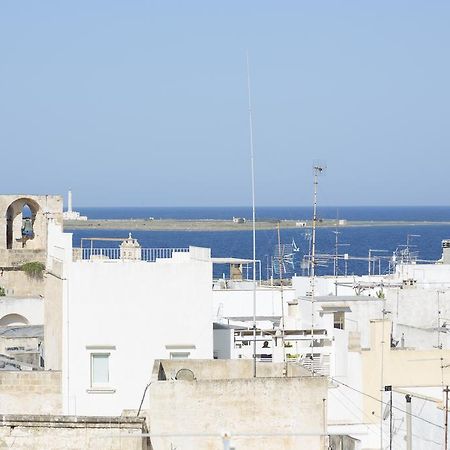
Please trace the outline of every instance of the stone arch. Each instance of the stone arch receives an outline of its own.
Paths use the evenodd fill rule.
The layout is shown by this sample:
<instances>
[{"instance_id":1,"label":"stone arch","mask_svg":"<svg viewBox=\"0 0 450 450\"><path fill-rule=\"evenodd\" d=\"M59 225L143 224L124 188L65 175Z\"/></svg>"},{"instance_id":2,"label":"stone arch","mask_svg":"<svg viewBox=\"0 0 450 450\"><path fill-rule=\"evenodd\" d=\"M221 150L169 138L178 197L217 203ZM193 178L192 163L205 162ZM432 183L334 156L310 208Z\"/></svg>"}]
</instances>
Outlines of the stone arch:
<instances>
[{"instance_id":1,"label":"stone arch","mask_svg":"<svg viewBox=\"0 0 450 450\"><path fill-rule=\"evenodd\" d=\"M13 326L28 325L29 321L23 316L19 314L15 313L11 313L4 316L0 319L0 326Z\"/></svg>"},{"instance_id":2,"label":"stone arch","mask_svg":"<svg viewBox=\"0 0 450 450\"><path fill-rule=\"evenodd\" d=\"M6 249L23 248L27 247L27 242L35 238L35 223L41 212L40 205L33 199L23 197L15 200L10 204L6 210ZM25 207L28 207L30 212L31 217L26 221L24 221L23 212Z\"/></svg>"}]
</instances>

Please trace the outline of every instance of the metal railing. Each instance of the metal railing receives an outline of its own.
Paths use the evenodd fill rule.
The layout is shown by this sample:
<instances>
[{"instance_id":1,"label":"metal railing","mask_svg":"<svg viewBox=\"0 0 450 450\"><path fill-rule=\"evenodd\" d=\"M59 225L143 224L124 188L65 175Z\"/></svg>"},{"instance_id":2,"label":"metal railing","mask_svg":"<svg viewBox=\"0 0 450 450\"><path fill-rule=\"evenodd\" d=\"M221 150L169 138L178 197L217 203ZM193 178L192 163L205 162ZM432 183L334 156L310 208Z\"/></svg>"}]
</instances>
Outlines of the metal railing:
<instances>
[{"instance_id":1,"label":"metal railing","mask_svg":"<svg viewBox=\"0 0 450 450\"><path fill-rule=\"evenodd\" d=\"M74 248L73 251L74 260L117 260L121 259L134 260L141 260L149 262L153 262L159 259L171 259L174 253L184 253L189 252L189 248L139 248L135 249L107 248L96 248L90 247L88 248Z\"/></svg>"}]
</instances>

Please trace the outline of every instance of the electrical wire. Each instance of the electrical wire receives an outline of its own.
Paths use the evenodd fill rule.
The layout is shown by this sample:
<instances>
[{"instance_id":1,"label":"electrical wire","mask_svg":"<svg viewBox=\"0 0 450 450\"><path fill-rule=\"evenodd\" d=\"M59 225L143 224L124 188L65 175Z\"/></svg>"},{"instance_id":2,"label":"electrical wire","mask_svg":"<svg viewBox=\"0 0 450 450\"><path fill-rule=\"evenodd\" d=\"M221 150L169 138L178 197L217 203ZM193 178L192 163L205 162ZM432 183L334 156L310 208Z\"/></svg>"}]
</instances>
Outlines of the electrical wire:
<instances>
[{"instance_id":1,"label":"electrical wire","mask_svg":"<svg viewBox=\"0 0 450 450\"><path fill-rule=\"evenodd\" d=\"M362 412L362 414L366 416L366 417L370 417L361 409L349 398L340 390L338 388L336 391L332 390L331 389L330 393L334 394L335 398L339 401L337 397L336 393L340 393L343 397L357 409ZM341 405L343 405L345 409L346 409L352 414L359 420L360 419L359 415L358 415L348 407L341 401ZM361 425L365 426L370 434L373 432L370 427L367 423L362 423Z\"/></svg>"},{"instance_id":2,"label":"electrical wire","mask_svg":"<svg viewBox=\"0 0 450 450\"><path fill-rule=\"evenodd\" d=\"M342 390L337 389L336 393L337 392L338 392L345 398L358 410L370 421L371 417L369 414L368 414L361 408L347 396L342 391ZM379 417L378 415L374 413L373 416L378 419L379 419ZM335 391L331 391L329 392L333 392Z\"/></svg>"},{"instance_id":3,"label":"electrical wire","mask_svg":"<svg viewBox=\"0 0 450 450\"><path fill-rule=\"evenodd\" d=\"M340 393L343 397L365 416L367 419L371 419L370 415L367 414L363 409L358 406L347 396L341 390L337 389L336 391L332 390L333 391L329 391L334 394L337 399L336 392ZM433 443L438 445L442 445L442 442L438 442L432 439L429 439L425 437L412 433L412 436L417 439L421 440L425 442ZM396 432L394 436L394 440L396 439L400 439L398 432L402 432L406 433L406 429L399 425ZM375 433L368 424L361 424L364 425L370 433ZM340 403L350 412L351 412L349 408L343 403ZM377 414L373 414L375 418L379 419L379 416ZM356 418L357 416L355 413L354 415ZM421 409L423 410L423 405ZM424 403L425 405L425 400Z\"/></svg>"},{"instance_id":4,"label":"electrical wire","mask_svg":"<svg viewBox=\"0 0 450 450\"><path fill-rule=\"evenodd\" d=\"M330 377L331 380L346 387L367 397L372 399L385 405L389 404L381 400L371 395L350 386L343 382L336 379L332 377ZM426 419L416 415L412 413L409 413L405 410L396 406L392 405L392 408L397 410L405 414L409 414L410 416L423 421L424 422L437 427L441 429L445 428L441 425L437 424Z\"/></svg>"}]
</instances>

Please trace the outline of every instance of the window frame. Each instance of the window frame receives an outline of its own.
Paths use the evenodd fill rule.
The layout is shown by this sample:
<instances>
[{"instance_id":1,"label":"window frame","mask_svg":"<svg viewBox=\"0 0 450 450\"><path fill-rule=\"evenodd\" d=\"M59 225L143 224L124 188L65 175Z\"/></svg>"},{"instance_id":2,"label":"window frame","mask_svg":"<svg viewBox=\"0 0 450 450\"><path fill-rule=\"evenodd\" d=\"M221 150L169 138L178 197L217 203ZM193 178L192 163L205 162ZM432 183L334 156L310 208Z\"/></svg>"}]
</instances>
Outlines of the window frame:
<instances>
[{"instance_id":1,"label":"window frame","mask_svg":"<svg viewBox=\"0 0 450 450\"><path fill-rule=\"evenodd\" d=\"M173 360L183 360L190 359L191 352L185 351L174 351L170 352L170 359ZM182 355L184 356L181 356Z\"/></svg>"},{"instance_id":2,"label":"window frame","mask_svg":"<svg viewBox=\"0 0 450 450\"><path fill-rule=\"evenodd\" d=\"M89 363L89 387L85 390L89 393L113 393L117 390L112 386L112 379L111 364L113 356L113 350L115 350L115 346L85 346L88 351ZM107 356L107 366L108 382L94 382L94 358L97 356Z\"/></svg>"},{"instance_id":3,"label":"window frame","mask_svg":"<svg viewBox=\"0 0 450 450\"><path fill-rule=\"evenodd\" d=\"M110 384L110 360L111 352L90 352L90 387L93 388L109 386ZM106 357L107 361L107 382L94 382L94 361L97 357L102 358Z\"/></svg>"}]
</instances>

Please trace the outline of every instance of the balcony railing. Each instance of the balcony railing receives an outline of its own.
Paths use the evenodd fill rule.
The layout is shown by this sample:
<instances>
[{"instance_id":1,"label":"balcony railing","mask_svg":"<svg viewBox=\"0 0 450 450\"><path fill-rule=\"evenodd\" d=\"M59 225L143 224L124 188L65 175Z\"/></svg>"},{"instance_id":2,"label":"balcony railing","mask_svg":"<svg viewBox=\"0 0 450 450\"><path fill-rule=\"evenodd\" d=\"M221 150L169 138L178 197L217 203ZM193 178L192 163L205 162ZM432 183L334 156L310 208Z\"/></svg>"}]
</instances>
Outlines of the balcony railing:
<instances>
[{"instance_id":1,"label":"balcony railing","mask_svg":"<svg viewBox=\"0 0 450 450\"><path fill-rule=\"evenodd\" d=\"M189 252L189 248L139 248L135 249L107 248L94 248L91 247L87 248L73 248L73 259L76 260L139 260L150 262L154 262L158 259L165 259L172 258L174 253L184 253Z\"/></svg>"}]
</instances>

